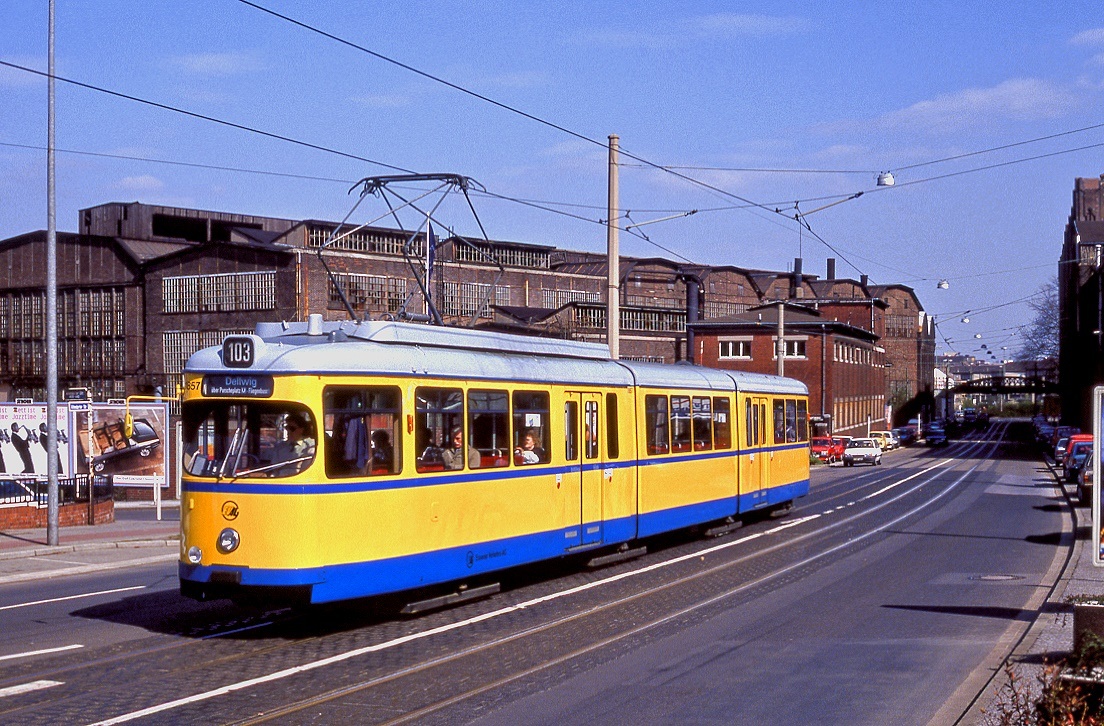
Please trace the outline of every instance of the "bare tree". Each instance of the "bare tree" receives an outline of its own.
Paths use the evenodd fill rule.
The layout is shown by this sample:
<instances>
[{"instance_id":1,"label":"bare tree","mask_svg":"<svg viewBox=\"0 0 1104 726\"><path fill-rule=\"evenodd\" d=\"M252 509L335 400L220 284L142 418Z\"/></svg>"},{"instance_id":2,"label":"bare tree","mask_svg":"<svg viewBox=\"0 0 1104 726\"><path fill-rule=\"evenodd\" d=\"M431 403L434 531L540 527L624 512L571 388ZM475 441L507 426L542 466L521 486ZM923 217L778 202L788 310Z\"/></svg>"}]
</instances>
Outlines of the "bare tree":
<instances>
[{"instance_id":1,"label":"bare tree","mask_svg":"<svg viewBox=\"0 0 1104 726\"><path fill-rule=\"evenodd\" d=\"M1050 358L1057 358L1059 349L1059 306L1057 277L1040 286L1036 293L1027 303L1034 314L1033 319L1021 329L1023 343L1020 353L1021 360L1038 360Z\"/></svg>"}]
</instances>

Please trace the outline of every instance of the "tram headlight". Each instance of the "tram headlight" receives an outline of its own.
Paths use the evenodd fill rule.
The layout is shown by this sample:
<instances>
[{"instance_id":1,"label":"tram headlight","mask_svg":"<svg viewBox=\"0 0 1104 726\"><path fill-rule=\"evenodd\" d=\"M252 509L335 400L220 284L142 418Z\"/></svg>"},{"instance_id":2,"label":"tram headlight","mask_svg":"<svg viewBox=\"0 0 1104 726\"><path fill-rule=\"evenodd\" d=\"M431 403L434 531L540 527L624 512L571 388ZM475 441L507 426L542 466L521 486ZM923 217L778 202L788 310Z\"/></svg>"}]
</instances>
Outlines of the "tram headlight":
<instances>
[{"instance_id":1,"label":"tram headlight","mask_svg":"<svg viewBox=\"0 0 1104 726\"><path fill-rule=\"evenodd\" d=\"M202 552L200 548L196 546L191 546L187 551L187 560L192 564L199 565L202 559Z\"/></svg>"},{"instance_id":2,"label":"tram headlight","mask_svg":"<svg viewBox=\"0 0 1104 726\"><path fill-rule=\"evenodd\" d=\"M232 528L225 528L219 534L216 545L217 550L222 554L228 554L236 550L240 543L240 536L238 532Z\"/></svg>"}]
</instances>

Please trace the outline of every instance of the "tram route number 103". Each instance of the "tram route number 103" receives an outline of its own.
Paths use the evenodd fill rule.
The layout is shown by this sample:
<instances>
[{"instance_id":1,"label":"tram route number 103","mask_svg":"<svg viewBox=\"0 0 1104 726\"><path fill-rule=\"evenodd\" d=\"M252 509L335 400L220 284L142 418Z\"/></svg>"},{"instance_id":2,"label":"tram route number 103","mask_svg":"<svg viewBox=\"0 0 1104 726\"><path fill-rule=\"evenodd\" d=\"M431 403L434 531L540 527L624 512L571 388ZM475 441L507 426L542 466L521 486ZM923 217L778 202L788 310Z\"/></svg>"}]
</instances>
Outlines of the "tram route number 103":
<instances>
[{"instance_id":1,"label":"tram route number 103","mask_svg":"<svg viewBox=\"0 0 1104 726\"><path fill-rule=\"evenodd\" d=\"M256 350L254 338L244 336L229 336L223 341L222 352L223 364L228 367L235 368L246 368L252 366L255 361Z\"/></svg>"}]
</instances>

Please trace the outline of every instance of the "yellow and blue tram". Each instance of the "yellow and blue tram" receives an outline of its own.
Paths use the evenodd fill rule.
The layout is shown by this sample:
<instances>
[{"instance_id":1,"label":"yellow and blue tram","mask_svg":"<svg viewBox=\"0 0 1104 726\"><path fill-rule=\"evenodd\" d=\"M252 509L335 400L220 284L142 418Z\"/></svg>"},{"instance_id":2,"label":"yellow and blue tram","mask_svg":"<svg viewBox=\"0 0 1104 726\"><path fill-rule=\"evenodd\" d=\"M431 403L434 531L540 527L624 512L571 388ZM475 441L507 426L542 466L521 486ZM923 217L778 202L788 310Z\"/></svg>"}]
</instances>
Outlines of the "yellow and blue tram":
<instances>
[{"instance_id":1,"label":"yellow and blue tram","mask_svg":"<svg viewBox=\"0 0 1104 726\"><path fill-rule=\"evenodd\" d=\"M602 345L390 322L326 322L314 315L307 323L260 324L253 335L228 336L222 345L196 352L187 363L182 401L183 437L182 537L179 570L182 593L195 598L271 596L316 603L383 594L472 578L489 572L583 551L617 547L658 533L792 506L809 488L807 387L791 379L678 365L614 361Z\"/></svg>"}]
</instances>

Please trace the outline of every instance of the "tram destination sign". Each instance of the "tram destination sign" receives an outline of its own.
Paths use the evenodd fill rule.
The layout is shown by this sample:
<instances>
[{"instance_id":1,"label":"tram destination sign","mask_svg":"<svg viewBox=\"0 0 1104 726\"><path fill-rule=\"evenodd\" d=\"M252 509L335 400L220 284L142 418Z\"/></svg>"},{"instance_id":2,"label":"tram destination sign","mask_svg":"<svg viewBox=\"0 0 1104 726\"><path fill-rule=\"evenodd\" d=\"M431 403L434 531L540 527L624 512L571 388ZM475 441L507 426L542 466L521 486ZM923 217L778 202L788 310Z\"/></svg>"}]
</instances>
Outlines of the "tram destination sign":
<instances>
[{"instance_id":1,"label":"tram destination sign","mask_svg":"<svg viewBox=\"0 0 1104 726\"><path fill-rule=\"evenodd\" d=\"M231 374L213 374L203 376L203 396L235 396L261 398L272 397L274 386L272 376L266 375Z\"/></svg>"}]
</instances>

